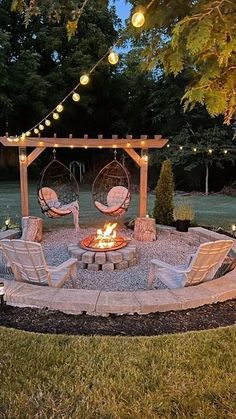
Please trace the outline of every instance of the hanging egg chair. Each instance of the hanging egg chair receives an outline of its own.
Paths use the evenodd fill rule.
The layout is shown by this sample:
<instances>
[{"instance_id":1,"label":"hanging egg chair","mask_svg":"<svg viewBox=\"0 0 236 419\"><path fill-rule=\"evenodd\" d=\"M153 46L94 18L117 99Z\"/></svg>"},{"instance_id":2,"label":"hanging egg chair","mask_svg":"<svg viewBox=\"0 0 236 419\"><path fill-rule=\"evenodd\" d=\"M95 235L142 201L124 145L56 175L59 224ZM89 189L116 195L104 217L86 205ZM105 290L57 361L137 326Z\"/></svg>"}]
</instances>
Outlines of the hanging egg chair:
<instances>
[{"instance_id":1,"label":"hanging egg chair","mask_svg":"<svg viewBox=\"0 0 236 419\"><path fill-rule=\"evenodd\" d=\"M57 218L72 214L73 214L74 222L76 229L78 228L79 206L79 186L74 176L68 168L62 163L56 159L54 154L53 160L46 166L42 172L38 187L38 201L44 215L50 218Z\"/></svg>"},{"instance_id":2,"label":"hanging egg chair","mask_svg":"<svg viewBox=\"0 0 236 419\"><path fill-rule=\"evenodd\" d=\"M105 215L116 217L120 217L124 215L128 209L130 204L131 198L131 186L129 173L127 169L120 163L115 159L105 166L98 174L93 183L92 190L93 199L95 207L102 213Z\"/></svg>"}]
</instances>

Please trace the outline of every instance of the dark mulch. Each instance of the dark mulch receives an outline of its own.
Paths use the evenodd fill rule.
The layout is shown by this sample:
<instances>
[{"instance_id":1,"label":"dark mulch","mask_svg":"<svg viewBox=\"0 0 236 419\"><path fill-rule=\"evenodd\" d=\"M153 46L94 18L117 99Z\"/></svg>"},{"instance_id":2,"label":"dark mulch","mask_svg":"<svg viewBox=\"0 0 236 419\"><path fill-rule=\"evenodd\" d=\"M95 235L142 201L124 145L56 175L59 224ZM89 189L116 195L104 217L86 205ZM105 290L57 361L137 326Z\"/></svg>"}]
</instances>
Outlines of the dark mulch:
<instances>
[{"instance_id":1,"label":"dark mulch","mask_svg":"<svg viewBox=\"0 0 236 419\"><path fill-rule=\"evenodd\" d=\"M121 316L111 315L108 317L101 317L85 315L70 315L62 313L58 311L50 311L45 309L25 308L21 308L9 306L5 306L4 309L0 308L0 326L8 327L32 332L58 334L83 335L94 335L149 336L173 333L208 329L231 325L236 323L236 299L222 303L218 303L184 311L161 313L156 313L145 315L125 315Z\"/></svg>"}]
</instances>

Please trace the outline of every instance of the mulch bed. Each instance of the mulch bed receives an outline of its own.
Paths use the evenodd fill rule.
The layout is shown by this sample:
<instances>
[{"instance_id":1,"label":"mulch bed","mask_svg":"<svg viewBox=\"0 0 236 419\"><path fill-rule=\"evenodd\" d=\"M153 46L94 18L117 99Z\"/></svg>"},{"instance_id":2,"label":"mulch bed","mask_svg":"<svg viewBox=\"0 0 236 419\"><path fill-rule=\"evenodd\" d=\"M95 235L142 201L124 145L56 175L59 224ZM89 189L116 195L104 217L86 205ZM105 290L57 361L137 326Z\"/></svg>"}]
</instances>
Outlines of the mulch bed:
<instances>
[{"instance_id":1,"label":"mulch bed","mask_svg":"<svg viewBox=\"0 0 236 419\"><path fill-rule=\"evenodd\" d=\"M24 308L9 306L0 307L0 326L3 326L32 332L56 334L79 335L142 336L150 336L190 331L209 329L236 324L236 300L231 300L226 302L207 305L193 309L182 311L174 311L163 313L156 313L145 315L125 315L121 316L111 315L107 317L83 315L71 315L62 313L58 311L50 311L46 309Z\"/></svg>"}]
</instances>

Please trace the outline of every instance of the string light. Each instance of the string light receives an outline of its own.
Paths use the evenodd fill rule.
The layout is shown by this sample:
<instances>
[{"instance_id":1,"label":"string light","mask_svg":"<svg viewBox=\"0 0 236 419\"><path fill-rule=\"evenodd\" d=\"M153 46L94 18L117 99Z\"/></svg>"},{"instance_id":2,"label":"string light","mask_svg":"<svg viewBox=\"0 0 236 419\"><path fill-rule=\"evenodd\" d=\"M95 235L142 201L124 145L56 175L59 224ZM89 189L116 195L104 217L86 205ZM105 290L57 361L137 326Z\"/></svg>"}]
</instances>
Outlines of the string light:
<instances>
[{"instance_id":1,"label":"string light","mask_svg":"<svg viewBox=\"0 0 236 419\"><path fill-rule=\"evenodd\" d=\"M45 125L48 126L52 125L51 124L51 121L48 119L45 120Z\"/></svg>"},{"instance_id":2,"label":"string light","mask_svg":"<svg viewBox=\"0 0 236 419\"><path fill-rule=\"evenodd\" d=\"M90 79L88 75L86 74L85 74L81 76L80 79L80 83L83 85L87 85L89 83Z\"/></svg>"},{"instance_id":3,"label":"string light","mask_svg":"<svg viewBox=\"0 0 236 419\"><path fill-rule=\"evenodd\" d=\"M39 133L39 129L38 128L34 128L34 133L37 134Z\"/></svg>"},{"instance_id":4,"label":"string light","mask_svg":"<svg viewBox=\"0 0 236 419\"><path fill-rule=\"evenodd\" d=\"M182 150L183 150L183 146L180 146L179 149Z\"/></svg>"},{"instance_id":5,"label":"string light","mask_svg":"<svg viewBox=\"0 0 236 419\"><path fill-rule=\"evenodd\" d=\"M213 150L212 149L208 149L208 153L211 154L213 153Z\"/></svg>"},{"instance_id":6,"label":"string light","mask_svg":"<svg viewBox=\"0 0 236 419\"><path fill-rule=\"evenodd\" d=\"M89 70L89 74L83 74L80 78L80 82L67 94L59 105L55 109L59 112L63 111L63 107L62 103L68 98L72 95L72 99L77 103L80 99L80 95L74 91L79 87L80 84L85 85L89 83L90 79L89 75L92 74L99 64L103 62L105 58L108 58L108 62L113 65L117 64L119 60L119 55L110 49L97 61L97 63ZM141 27L145 20L144 12L139 10L133 15L131 19L136 27ZM113 48L118 45L120 45L122 38L122 34L117 41L113 44ZM80 17L88 0L84 0L84 2L81 7L79 17ZM151 0L146 7L146 11L150 8L155 0ZM46 117L39 122L40 125L45 120L51 115L53 111L51 111ZM52 118L59 119L59 116L55 111ZM37 124L30 129L32 130L37 129ZM45 125L47 126L51 125L45 122ZM54 116L57 114L58 116Z\"/></svg>"},{"instance_id":7,"label":"string light","mask_svg":"<svg viewBox=\"0 0 236 419\"><path fill-rule=\"evenodd\" d=\"M144 14L140 11L135 13L134 13L131 19L132 24L135 28L139 28L143 26L145 22L145 18Z\"/></svg>"},{"instance_id":8,"label":"string light","mask_svg":"<svg viewBox=\"0 0 236 419\"><path fill-rule=\"evenodd\" d=\"M59 118L59 114L56 112L54 112L52 116L53 116L53 119L58 120Z\"/></svg>"},{"instance_id":9,"label":"string light","mask_svg":"<svg viewBox=\"0 0 236 419\"><path fill-rule=\"evenodd\" d=\"M80 99L80 95L78 93L74 92L72 96L73 101L78 102Z\"/></svg>"},{"instance_id":10,"label":"string light","mask_svg":"<svg viewBox=\"0 0 236 419\"><path fill-rule=\"evenodd\" d=\"M118 54L113 51L111 51L108 56L108 62L113 65L116 65L118 63L119 59L119 58Z\"/></svg>"},{"instance_id":11,"label":"string light","mask_svg":"<svg viewBox=\"0 0 236 419\"><path fill-rule=\"evenodd\" d=\"M40 131L44 130L44 125L43 124L39 124L39 130L42 130Z\"/></svg>"},{"instance_id":12,"label":"string light","mask_svg":"<svg viewBox=\"0 0 236 419\"><path fill-rule=\"evenodd\" d=\"M167 144L167 148L171 147L170 146L170 144Z\"/></svg>"},{"instance_id":13,"label":"string light","mask_svg":"<svg viewBox=\"0 0 236 419\"><path fill-rule=\"evenodd\" d=\"M28 137L32 134L31 133L30 131L27 131L25 135Z\"/></svg>"},{"instance_id":14,"label":"string light","mask_svg":"<svg viewBox=\"0 0 236 419\"><path fill-rule=\"evenodd\" d=\"M193 151L196 152L197 152L197 148L193 148Z\"/></svg>"},{"instance_id":15,"label":"string light","mask_svg":"<svg viewBox=\"0 0 236 419\"><path fill-rule=\"evenodd\" d=\"M228 152L228 150L226 148L224 151L224 154L227 154Z\"/></svg>"},{"instance_id":16,"label":"string light","mask_svg":"<svg viewBox=\"0 0 236 419\"><path fill-rule=\"evenodd\" d=\"M63 111L64 108L62 104L59 104L59 106L58 104L56 108L57 112L59 112L59 113Z\"/></svg>"}]
</instances>

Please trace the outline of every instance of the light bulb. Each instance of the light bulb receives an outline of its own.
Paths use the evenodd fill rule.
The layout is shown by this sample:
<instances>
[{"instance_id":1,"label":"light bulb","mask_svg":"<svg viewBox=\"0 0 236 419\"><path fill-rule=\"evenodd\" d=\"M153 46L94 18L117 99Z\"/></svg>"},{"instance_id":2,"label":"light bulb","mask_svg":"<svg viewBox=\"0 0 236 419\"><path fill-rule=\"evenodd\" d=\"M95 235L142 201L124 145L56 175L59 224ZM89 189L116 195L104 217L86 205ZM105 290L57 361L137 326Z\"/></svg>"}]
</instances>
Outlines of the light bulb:
<instances>
[{"instance_id":1,"label":"light bulb","mask_svg":"<svg viewBox=\"0 0 236 419\"><path fill-rule=\"evenodd\" d=\"M39 124L39 130L43 131L42 130L44 129L44 125L43 124Z\"/></svg>"},{"instance_id":2,"label":"light bulb","mask_svg":"<svg viewBox=\"0 0 236 419\"><path fill-rule=\"evenodd\" d=\"M48 126L52 125L51 124L51 121L48 119L45 120L45 125Z\"/></svg>"},{"instance_id":3,"label":"light bulb","mask_svg":"<svg viewBox=\"0 0 236 419\"><path fill-rule=\"evenodd\" d=\"M57 112L59 112L59 113L63 111L64 108L62 104L59 104L56 108Z\"/></svg>"},{"instance_id":4,"label":"light bulb","mask_svg":"<svg viewBox=\"0 0 236 419\"><path fill-rule=\"evenodd\" d=\"M224 154L227 154L228 152L229 151L225 149L224 152Z\"/></svg>"},{"instance_id":5,"label":"light bulb","mask_svg":"<svg viewBox=\"0 0 236 419\"><path fill-rule=\"evenodd\" d=\"M55 112L53 114L53 119L58 120L59 118L59 114Z\"/></svg>"},{"instance_id":6,"label":"light bulb","mask_svg":"<svg viewBox=\"0 0 236 419\"><path fill-rule=\"evenodd\" d=\"M78 102L80 99L80 95L78 93L74 92L72 96L73 101Z\"/></svg>"},{"instance_id":7,"label":"light bulb","mask_svg":"<svg viewBox=\"0 0 236 419\"><path fill-rule=\"evenodd\" d=\"M110 64L114 65L118 63L119 59L119 58L118 54L113 51L112 50L108 56L108 60Z\"/></svg>"},{"instance_id":8,"label":"light bulb","mask_svg":"<svg viewBox=\"0 0 236 419\"><path fill-rule=\"evenodd\" d=\"M209 154L212 154L213 150L211 149L208 150Z\"/></svg>"},{"instance_id":9,"label":"light bulb","mask_svg":"<svg viewBox=\"0 0 236 419\"><path fill-rule=\"evenodd\" d=\"M27 136L27 137L31 135L31 132L29 131L27 131L25 135Z\"/></svg>"},{"instance_id":10,"label":"light bulb","mask_svg":"<svg viewBox=\"0 0 236 419\"><path fill-rule=\"evenodd\" d=\"M170 144L167 144L167 148L171 147L170 146Z\"/></svg>"},{"instance_id":11,"label":"light bulb","mask_svg":"<svg viewBox=\"0 0 236 419\"><path fill-rule=\"evenodd\" d=\"M193 151L196 152L197 152L197 148L193 148Z\"/></svg>"},{"instance_id":12,"label":"light bulb","mask_svg":"<svg viewBox=\"0 0 236 419\"><path fill-rule=\"evenodd\" d=\"M235 232L236 230L236 225L234 223L232 226L232 231Z\"/></svg>"},{"instance_id":13,"label":"light bulb","mask_svg":"<svg viewBox=\"0 0 236 419\"><path fill-rule=\"evenodd\" d=\"M183 150L183 146L180 146L179 149L182 150Z\"/></svg>"},{"instance_id":14,"label":"light bulb","mask_svg":"<svg viewBox=\"0 0 236 419\"><path fill-rule=\"evenodd\" d=\"M34 133L36 134L40 133L39 132L38 128L34 128Z\"/></svg>"},{"instance_id":15,"label":"light bulb","mask_svg":"<svg viewBox=\"0 0 236 419\"><path fill-rule=\"evenodd\" d=\"M139 28L143 26L145 22L145 17L143 13L141 12L137 12L135 13L134 13L131 19L132 25L137 28Z\"/></svg>"},{"instance_id":16,"label":"light bulb","mask_svg":"<svg viewBox=\"0 0 236 419\"><path fill-rule=\"evenodd\" d=\"M25 133L22 133L20 139L23 140L25 139L26 135Z\"/></svg>"},{"instance_id":17,"label":"light bulb","mask_svg":"<svg viewBox=\"0 0 236 419\"><path fill-rule=\"evenodd\" d=\"M80 83L83 85L87 85L88 84L90 80L88 75L85 74L81 76L80 79Z\"/></svg>"}]
</instances>

